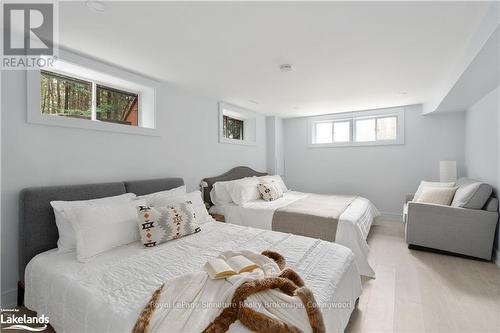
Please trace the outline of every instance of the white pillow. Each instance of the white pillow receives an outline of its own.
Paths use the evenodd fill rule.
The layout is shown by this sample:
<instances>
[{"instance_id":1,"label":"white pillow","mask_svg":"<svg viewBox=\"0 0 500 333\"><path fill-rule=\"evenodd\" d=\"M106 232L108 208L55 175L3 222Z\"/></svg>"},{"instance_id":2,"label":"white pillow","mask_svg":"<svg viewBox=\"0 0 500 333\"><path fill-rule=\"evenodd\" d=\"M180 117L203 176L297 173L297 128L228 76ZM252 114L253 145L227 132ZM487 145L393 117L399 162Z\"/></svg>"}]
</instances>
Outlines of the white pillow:
<instances>
[{"instance_id":1,"label":"white pillow","mask_svg":"<svg viewBox=\"0 0 500 333\"><path fill-rule=\"evenodd\" d=\"M169 190L161 191L145 195L139 196L136 197L137 201L142 199L146 200L153 197L157 196L168 197L177 197L185 194L186 192L186 187L187 186L183 185Z\"/></svg>"},{"instance_id":2,"label":"white pillow","mask_svg":"<svg viewBox=\"0 0 500 333\"><path fill-rule=\"evenodd\" d=\"M455 194L457 187L447 188L449 187L424 187L419 198L415 201L418 202L436 204L445 205L449 206L451 203Z\"/></svg>"},{"instance_id":3,"label":"white pillow","mask_svg":"<svg viewBox=\"0 0 500 333\"><path fill-rule=\"evenodd\" d=\"M89 206L84 206L72 209L74 218L71 221L76 237L76 249L77 259L82 262L87 262L93 259L97 255L116 247L134 242L140 239L137 223L136 201L132 202L115 202L107 205Z\"/></svg>"},{"instance_id":4,"label":"white pillow","mask_svg":"<svg viewBox=\"0 0 500 333\"><path fill-rule=\"evenodd\" d=\"M421 182L414 196L413 201L417 201L420 196L422 193L424 187L426 187L451 188L455 186L455 182L435 182L421 181Z\"/></svg>"},{"instance_id":5,"label":"white pillow","mask_svg":"<svg viewBox=\"0 0 500 333\"><path fill-rule=\"evenodd\" d=\"M196 221L199 225L205 223L209 218L209 214L203 201L201 197L201 191L195 191L179 196L173 197L158 195L152 198L146 200L146 204L152 206L157 207L183 203L187 201L191 201L195 216Z\"/></svg>"},{"instance_id":6,"label":"white pillow","mask_svg":"<svg viewBox=\"0 0 500 333\"><path fill-rule=\"evenodd\" d=\"M288 190L283 180L280 175L266 175L268 176L263 176L259 177L259 180L260 182L265 184L266 183L275 182L279 187L283 193L288 191Z\"/></svg>"},{"instance_id":7,"label":"white pillow","mask_svg":"<svg viewBox=\"0 0 500 333\"><path fill-rule=\"evenodd\" d=\"M227 185L234 181L225 181L221 182L216 182L213 186L210 195L211 200L214 205L223 205L228 204L232 202L232 199L230 193L228 192Z\"/></svg>"},{"instance_id":8,"label":"white pillow","mask_svg":"<svg viewBox=\"0 0 500 333\"><path fill-rule=\"evenodd\" d=\"M71 201L51 201L50 203L53 208L59 235L57 245L60 252L68 252L76 249L76 239L75 232L70 220L74 218L72 213L74 208L89 207L101 205L107 205L114 202L131 202L136 195L132 193L127 193L118 196L108 197L98 199Z\"/></svg>"},{"instance_id":9,"label":"white pillow","mask_svg":"<svg viewBox=\"0 0 500 333\"><path fill-rule=\"evenodd\" d=\"M228 191L230 194L233 202L238 205L242 205L247 202L259 199L260 195L258 188L259 181L257 177L249 177L230 182L227 186Z\"/></svg>"}]
</instances>

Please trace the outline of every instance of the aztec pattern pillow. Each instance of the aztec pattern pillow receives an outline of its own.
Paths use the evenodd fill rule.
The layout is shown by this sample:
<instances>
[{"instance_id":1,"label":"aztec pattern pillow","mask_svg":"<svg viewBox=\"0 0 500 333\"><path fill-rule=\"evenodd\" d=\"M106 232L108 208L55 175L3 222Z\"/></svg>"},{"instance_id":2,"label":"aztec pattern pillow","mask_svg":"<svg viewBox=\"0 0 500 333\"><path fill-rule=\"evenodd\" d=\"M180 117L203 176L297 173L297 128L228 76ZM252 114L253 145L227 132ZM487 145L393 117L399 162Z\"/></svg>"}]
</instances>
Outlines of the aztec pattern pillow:
<instances>
[{"instance_id":1,"label":"aztec pattern pillow","mask_svg":"<svg viewBox=\"0 0 500 333\"><path fill-rule=\"evenodd\" d=\"M173 239L175 239L201 231L201 229L196 222L195 215L191 202L188 201L184 203L178 203L160 207L155 207L147 205L143 205L137 206L139 229L143 245L147 247L152 247Z\"/></svg>"},{"instance_id":2,"label":"aztec pattern pillow","mask_svg":"<svg viewBox=\"0 0 500 333\"><path fill-rule=\"evenodd\" d=\"M273 201L278 199L282 197L283 193L277 184L273 182L269 183L262 184L264 183L262 183L258 184L258 189L260 193L262 199L266 201Z\"/></svg>"}]
</instances>

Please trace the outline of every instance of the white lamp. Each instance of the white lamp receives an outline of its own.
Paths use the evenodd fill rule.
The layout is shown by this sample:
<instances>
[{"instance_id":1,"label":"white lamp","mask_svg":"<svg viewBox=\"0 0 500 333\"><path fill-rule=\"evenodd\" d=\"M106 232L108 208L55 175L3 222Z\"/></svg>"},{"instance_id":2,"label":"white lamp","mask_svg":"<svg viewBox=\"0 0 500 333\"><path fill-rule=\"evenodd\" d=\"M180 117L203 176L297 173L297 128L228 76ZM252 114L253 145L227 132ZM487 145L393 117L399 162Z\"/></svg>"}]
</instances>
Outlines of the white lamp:
<instances>
[{"instance_id":1,"label":"white lamp","mask_svg":"<svg viewBox=\"0 0 500 333\"><path fill-rule=\"evenodd\" d=\"M457 170L456 161L440 161L440 182L455 182L457 179Z\"/></svg>"}]
</instances>

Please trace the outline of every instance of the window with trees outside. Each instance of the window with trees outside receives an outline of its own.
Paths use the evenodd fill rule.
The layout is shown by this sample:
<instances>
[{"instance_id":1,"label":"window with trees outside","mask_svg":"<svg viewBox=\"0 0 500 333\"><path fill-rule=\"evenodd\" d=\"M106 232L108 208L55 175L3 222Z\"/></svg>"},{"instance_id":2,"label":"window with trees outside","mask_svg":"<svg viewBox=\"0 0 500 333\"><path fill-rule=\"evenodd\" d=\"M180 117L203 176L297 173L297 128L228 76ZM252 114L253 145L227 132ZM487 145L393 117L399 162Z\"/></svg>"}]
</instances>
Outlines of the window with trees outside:
<instances>
[{"instance_id":1,"label":"window with trees outside","mask_svg":"<svg viewBox=\"0 0 500 333\"><path fill-rule=\"evenodd\" d=\"M239 119L233 118L226 115L224 115L223 118L223 134L225 138L239 140L244 140L244 121Z\"/></svg>"},{"instance_id":2,"label":"window with trees outside","mask_svg":"<svg viewBox=\"0 0 500 333\"><path fill-rule=\"evenodd\" d=\"M378 145L397 144L404 144L404 108L393 108L393 109L366 111L316 117L311 122L311 146L323 146L327 147L344 146Z\"/></svg>"},{"instance_id":3,"label":"window with trees outside","mask_svg":"<svg viewBox=\"0 0 500 333\"><path fill-rule=\"evenodd\" d=\"M120 90L115 88L100 84L94 81L87 80L65 75L50 71L42 70L41 75L40 96L41 110L42 114L101 121L133 126L138 126L139 118L139 97L137 93Z\"/></svg>"}]
</instances>

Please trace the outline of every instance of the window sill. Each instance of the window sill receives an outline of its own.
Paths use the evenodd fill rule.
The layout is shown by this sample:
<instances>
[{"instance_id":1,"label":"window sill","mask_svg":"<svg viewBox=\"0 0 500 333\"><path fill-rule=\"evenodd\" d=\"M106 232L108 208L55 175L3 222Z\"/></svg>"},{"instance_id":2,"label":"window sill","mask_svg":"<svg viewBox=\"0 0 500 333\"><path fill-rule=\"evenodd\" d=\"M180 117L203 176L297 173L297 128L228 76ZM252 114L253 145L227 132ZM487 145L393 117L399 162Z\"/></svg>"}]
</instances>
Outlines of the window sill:
<instances>
[{"instance_id":1,"label":"window sill","mask_svg":"<svg viewBox=\"0 0 500 333\"><path fill-rule=\"evenodd\" d=\"M224 138L220 138L220 143L225 144L246 145L244 146L256 146L256 142L254 141L249 141L232 139Z\"/></svg>"},{"instance_id":2,"label":"window sill","mask_svg":"<svg viewBox=\"0 0 500 333\"><path fill-rule=\"evenodd\" d=\"M35 114L28 112L28 117L27 122L33 124L64 127L111 132L137 135L152 136L160 136L158 130L153 128L140 127L97 121L83 119L69 118L61 116L37 114Z\"/></svg>"},{"instance_id":3,"label":"window sill","mask_svg":"<svg viewBox=\"0 0 500 333\"><path fill-rule=\"evenodd\" d=\"M344 148L355 147L378 146L383 146L400 145L404 145L404 140L394 140L389 141L385 141L367 142L345 143L344 144L340 143L334 144L336 143L320 144L309 144L309 148Z\"/></svg>"}]
</instances>

